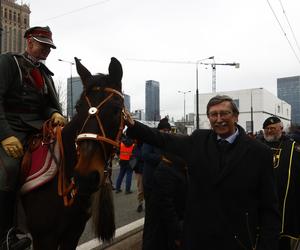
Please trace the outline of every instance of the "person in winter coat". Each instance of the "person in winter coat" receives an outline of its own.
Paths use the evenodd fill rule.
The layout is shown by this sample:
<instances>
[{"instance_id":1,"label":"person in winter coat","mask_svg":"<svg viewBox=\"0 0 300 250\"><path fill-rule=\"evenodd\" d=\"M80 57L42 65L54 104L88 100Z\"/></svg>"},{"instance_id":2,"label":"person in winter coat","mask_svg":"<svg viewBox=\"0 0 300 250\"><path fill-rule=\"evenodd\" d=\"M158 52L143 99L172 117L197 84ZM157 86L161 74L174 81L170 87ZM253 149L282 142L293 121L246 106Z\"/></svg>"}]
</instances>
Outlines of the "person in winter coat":
<instances>
[{"instance_id":1,"label":"person in winter coat","mask_svg":"<svg viewBox=\"0 0 300 250\"><path fill-rule=\"evenodd\" d=\"M291 243L295 243L295 241L299 241L300 231L300 145L282 133L283 129L283 125L279 117L271 116L266 119L263 124L264 134L260 141L269 146L273 153L273 164L275 175L279 200L279 205L281 216L280 246L279 250L289 250L295 248L291 248Z\"/></svg>"},{"instance_id":2,"label":"person in winter coat","mask_svg":"<svg viewBox=\"0 0 300 250\"><path fill-rule=\"evenodd\" d=\"M29 238L23 238L19 239L16 235L11 234L13 225L14 209L16 202L16 196L18 188L20 165L29 138L33 135L38 133L46 120L50 119L57 124L63 125L66 121L62 114L61 108L52 78L53 74L45 65L44 62L48 56L51 50L56 48L52 39L52 33L49 27L41 27L37 26L29 29L25 32L24 37L26 40L26 51L21 54L13 54L9 53L0 55L0 140L1 144L0 149L0 250L2 245L6 249L22 249L27 247L30 242Z\"/></svg>"},{"instance_id":3,"label":"person in winter coat","mask_svg":"<svg viewBox=\"0 0 300 250\"><path fill-rule=\"evenodd\" d=\"M189 176L189 183L184 221L184 250L197 250L201 249L214 250L226 249L235 250L249 249L264 250L277 250L280 227L280 219L273 167L272 153L269 147L247 136L243 128L237 124L239 113L237 106L229 96L217 95L208 101L206 113L212 129L197 129L190 135L177 135L166 133L162 133L156 129L152 129L131 118L130 114L126 114L127 133L129 137L139 139L164 151L175 155L181 158L187 163Z\"/></svg>"}]
</instances>

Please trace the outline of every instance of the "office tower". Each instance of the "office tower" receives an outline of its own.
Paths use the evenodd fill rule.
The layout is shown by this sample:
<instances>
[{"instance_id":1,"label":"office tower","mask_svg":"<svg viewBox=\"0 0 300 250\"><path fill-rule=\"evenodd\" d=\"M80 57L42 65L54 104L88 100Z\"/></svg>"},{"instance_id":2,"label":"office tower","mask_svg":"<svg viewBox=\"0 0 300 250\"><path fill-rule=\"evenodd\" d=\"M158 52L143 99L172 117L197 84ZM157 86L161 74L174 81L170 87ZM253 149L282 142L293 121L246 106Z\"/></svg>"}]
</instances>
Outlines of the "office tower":
<instances>
[{"instance_id":1,"label":"office tower","mask_svg":"<svg viewBox=\"0 0 300 250\"><path fill-rule=\"evenodd\" d=\"M130 100L130 96L124 93L123 92L124 98L124 104L126 109L130 112L131 112Z\"/></svg>"},{"instance_id":2,"label":"office tower","mask_svg":"<svg viewBox=\"0 0 300 250\"><path fill-rule=\"evenodd\" d=\"M291 123L294 125L300 125L300 76L291 76L293 77L289 77L279 78L277 80L277 92L278 98L279 98L285 101L291 105Z\"/></svg>"},{"instance_id":3,"label":"office tower","mask_svg":"<svg viewBox=\"0 0 300 250\"><path fill-rule=\"evenodd\" d=\"M83 87L82 82L80 77L73 77L67 79L67 117L70 119L74 116L76 112L75 108L77 101L78 101L83 90Z\"/></svg>"},{"instance_id":4,"label":"office tower","mask_svg":"<svg viewBox=\"0 0 300 250\"><path fill-rule=\"evenodd\" d=\"M160 101L159 86L159 82L152 80L148 80L147 82L146 80L145 91L145 117L146 121L159 121L160 119Z\"/></svg>"},{"instance_id":5,"label":"office tower","mask_svg":"<svg viewBox=\"0 0 300 250\"><path fill-rule=\"evenodd\" d=\"M25 50L25 41L24 37L25 30L29 28L30 10L28 5L24 4L20 4L16 3L16 0L0 0L1 10L1 20L0 22L2 30L0 38L1 43L0 47L1 49L0 53L13 52L20 53Z\"/></svg>"}]
</instances>

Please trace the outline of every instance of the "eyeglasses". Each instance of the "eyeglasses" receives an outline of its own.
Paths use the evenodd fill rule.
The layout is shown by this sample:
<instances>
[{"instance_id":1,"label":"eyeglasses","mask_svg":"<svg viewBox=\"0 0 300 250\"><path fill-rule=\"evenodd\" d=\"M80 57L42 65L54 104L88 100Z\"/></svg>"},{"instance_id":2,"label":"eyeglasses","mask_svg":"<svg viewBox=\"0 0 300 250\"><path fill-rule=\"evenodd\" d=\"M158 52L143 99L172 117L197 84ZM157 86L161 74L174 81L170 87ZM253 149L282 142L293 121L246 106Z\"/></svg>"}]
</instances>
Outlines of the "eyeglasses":
<instances>
[{"instance_id":1,"label":"eyeglasses","mask_svg":"<svg viewBox=\"0 0 300 250\"><path fill-rule=\"evenodd\" d=\"M219 115L221 118L227 118L234 112L230 111L221 111L219 112L210 112L208 113L208 117L213 118L218 118Z\"/></svg>"}]
</instances>

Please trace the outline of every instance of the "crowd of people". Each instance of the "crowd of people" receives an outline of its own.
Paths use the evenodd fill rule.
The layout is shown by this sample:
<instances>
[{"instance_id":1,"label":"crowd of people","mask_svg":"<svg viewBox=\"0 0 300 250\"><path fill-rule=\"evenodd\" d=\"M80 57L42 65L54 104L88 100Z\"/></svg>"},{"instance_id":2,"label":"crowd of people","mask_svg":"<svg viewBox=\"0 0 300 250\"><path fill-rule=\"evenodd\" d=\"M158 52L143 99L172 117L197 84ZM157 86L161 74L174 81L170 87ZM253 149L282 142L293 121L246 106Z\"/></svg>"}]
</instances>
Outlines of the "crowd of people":
<instances>
[{"instance_id":1,"label":"crowd of people","mask_svg":"<svg viewBox=\"0 0 300 250\"><path fill-rule=\"evenodd\" d=\"M127 111L125 121L128 128L120 144L119 158L120 171L116 181L115 193L121 193L122 181L126 175L125 194L132 194L132 177L134 171L137 181L137 212L145 211L145 220L143 236L143 250L200 250L239 250L243 249L262 250L288 250L297 249L300 235L300 175L300 159L299 128L295 127L291 138L283 133L283 124L279 117L271 116L264 121L262 129L263 133L257 136L247 134L243 128L238 125L239 110L230 96L218 95L208 101L206 113L212 129L197 129L190 135L171 134L171 127L167 118L163 118L159 123L157 128L150 128L138 121L133 120ZM40 130L44 121L52 119L54 123L62 125L66 122L62 114L57 95L52 79L52 72L43 64L49 54L51 49L55 49L50 28L36 26L25 31L26 51L22 54L4 54L0 56L0 180L0 250L9 245L10 249L25 248L31 243L28 237L7 236L13 225L20 164L28 138Z\"/></svg>"}]
</instances>

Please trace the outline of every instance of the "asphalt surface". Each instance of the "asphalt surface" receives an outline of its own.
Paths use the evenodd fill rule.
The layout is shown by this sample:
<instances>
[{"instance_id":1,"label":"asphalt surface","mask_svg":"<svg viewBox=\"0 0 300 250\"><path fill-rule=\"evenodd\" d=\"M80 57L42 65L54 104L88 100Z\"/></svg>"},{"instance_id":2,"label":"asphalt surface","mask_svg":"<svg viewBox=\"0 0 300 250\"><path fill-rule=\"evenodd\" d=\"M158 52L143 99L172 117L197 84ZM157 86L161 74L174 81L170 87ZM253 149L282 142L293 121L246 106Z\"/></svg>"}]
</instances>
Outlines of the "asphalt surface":
<instances>
[{"instance_id":1,"label":"asphalt surface","mask_svg":"<svg viewBox=\"0 0 300 250\"><path fill-rule=\"evenodd\" d=\"M124 189L125 191L125 180L126 176L124 177L121 189L123 190L123 192L116 194L114 191L113 195L114 197L115 213L116 227L119 228L143 217L144 217L144 211L139 214L136 210L138 205L137 196L137 192L135 176L133 173L132 180L132 188L133 193L129 194L125 194ZM95 238L91 225L89 220L84 231L80 240L79 245L90 240ZM117 162L113 168L112 179L115 185L116 181L119 171L119 166Z\"/></svg>"}]
</instances>

